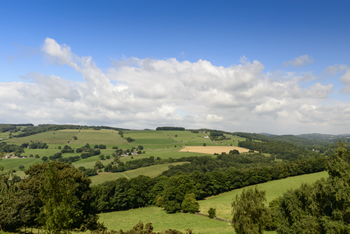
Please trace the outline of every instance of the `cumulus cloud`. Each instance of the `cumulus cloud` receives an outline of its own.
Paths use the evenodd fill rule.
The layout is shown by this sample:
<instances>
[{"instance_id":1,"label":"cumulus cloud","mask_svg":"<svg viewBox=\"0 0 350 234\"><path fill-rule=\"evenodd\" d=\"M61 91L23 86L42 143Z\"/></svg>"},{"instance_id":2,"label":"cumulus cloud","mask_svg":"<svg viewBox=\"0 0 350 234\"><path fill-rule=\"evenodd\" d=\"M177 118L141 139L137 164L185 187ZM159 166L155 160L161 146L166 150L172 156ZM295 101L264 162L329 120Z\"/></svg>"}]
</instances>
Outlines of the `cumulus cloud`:
<instances>
[{"instance_id":1,"label":"cumulus cloud","mask_svg":"<svg viewBox=\"0 0 350 234\"><path fill-rule=\"evenodd\" d=\"M276 133L286 133L290 129L301 132L316 131L314 126L309 128L310 123L323 129L333 129L340 122L345 122L350 118L349 103L339 102L329 105L324 104L333 89L333 84L315 83L304 89L299 83L314 79L308 74L282 73L277 76L263 72L264 66L258 61L250 61L243 56L240 64L227 67L216 66L205 60L200 60L196 62L182 61L172 58L164 60L132 58L112 62L111 67L104 72L96 66L91 57L80 57L74 54L69 46L57 43L54 39L47 38L42 47L43 54L54 64L70 66L81 74L85 81L81 82L70 81L62 77L32 72L22 77L26 82L0 83L0 99L8 101L0 103L0 112L3 122L64 123L95 125L107 125L128 128L154 128L158 126L181 126L189 128L212 128L230 131L270 131ZM341 79L345 84L349 83L349 76L346 72ZM345 129L342 125L338 129Z\"/></svg>"},{"instance_id":2,"label":"cumulus cloud","mask_svg":"<svg viewBox=\"0 0 350 234\"><path fill-rule=\"evenodd\" d=\"M350 68L347 66L343 64L328 66L325 70L324 74L325 73L331 76L334 76L340 73L342 73L339 79L345 86L344 87L342 90L342 92L346 93L350 93Z\"/></svg>"},{"instance_id":3,"label":"cumulus cloud","mask_svg":"<svg viewBox=\"0 0 350 234\"><path fill-rule=\"evenodd\" d=\"M297 67L304 66L308 64L313 63L314 61L312 57L308 55L300 55L302 56L296 57L292 60L286 61L284 61L283 65L287 67L288 66Z\"/></svg>"}]
</instances>

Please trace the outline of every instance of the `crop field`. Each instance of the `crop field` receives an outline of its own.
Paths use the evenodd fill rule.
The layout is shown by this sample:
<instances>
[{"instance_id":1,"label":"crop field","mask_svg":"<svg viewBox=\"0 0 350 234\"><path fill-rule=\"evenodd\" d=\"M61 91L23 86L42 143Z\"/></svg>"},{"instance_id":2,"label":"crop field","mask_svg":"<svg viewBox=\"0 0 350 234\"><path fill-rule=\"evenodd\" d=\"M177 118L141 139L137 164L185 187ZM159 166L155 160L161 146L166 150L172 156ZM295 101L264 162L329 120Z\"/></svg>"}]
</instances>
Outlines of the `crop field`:
<instances>
[{"instance_id":1,"label":"crop field","mask_svg":"<svg viewBox=\"0 0 350 234\"><path fill-rule=\"evenodd\" d=\"M259 188L266 191L266 195L267 203L276 198L281 196L290 189L294 189L299 188L302 183L313 183L317 180L322 178L328 178L328 172L320 172L318 173L308 174L299 176L291 177L279 180L271 181L264 183L258 185ZM241 194L244 188L238 189L205 199L206 200L199 201L201 213L208 214L209 207L215 208L217 217L225 219L231 219L231 204L236 195ZM253 185L248 187L254 187Z\"/></svg>"},{"instance_id":2,"label":"crop field","mask_svg":"<svg viewBox=\"0 0 350 234\"><path fill-rule=\"evenodd\" d=\"M194 152L208 154L220 153L224 152L229 153L230 150L234 150L235 149L242 153L248 152L249 150L245 148L232 146L185 146L179 151L182 152Z\"/></svg>"}]
</instances>

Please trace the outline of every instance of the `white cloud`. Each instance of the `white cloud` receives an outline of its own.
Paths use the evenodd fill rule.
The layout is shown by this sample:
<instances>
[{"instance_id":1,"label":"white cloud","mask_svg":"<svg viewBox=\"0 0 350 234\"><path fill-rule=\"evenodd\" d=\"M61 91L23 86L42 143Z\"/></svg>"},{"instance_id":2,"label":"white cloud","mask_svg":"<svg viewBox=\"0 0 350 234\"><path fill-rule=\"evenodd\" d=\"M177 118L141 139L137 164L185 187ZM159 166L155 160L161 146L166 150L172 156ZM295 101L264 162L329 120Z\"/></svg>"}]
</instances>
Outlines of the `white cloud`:
<instances>
[{"instance_id":1,"label":"white cloud","mask_svg":"<svg viewBox=\"0 0 350 234\"><path fill-rule=\"evenodd\" d=\"M106 125L130 128L154 128L158 126L181 126L191 128L212 128L230 131L240 131L285 133L289 130L303 132L308 131L319 132L323 130L344 131L344 127L338 123L348 123L350 103L335 101L332 105L324 104L330 101L328 95L333 92L333 84L315 83L308 88L302 88L300 82L314 80L313 76L309 74L281 73L277 74L263 73L264 67L259 61L251 61L243 57L240 64L227 67L215 66L205 60L198 60L197 62L179 61L173 58L161 60L132 58L112 62L112 67L104 72L96 66L91 57L77 57L68 46L58 44L55 40L47 38L41 49L53 64L68 65L80 73L85 81L76 83L54 75L46 75L34 72L23 77L27 83L21 82L0 83L0 98L7 101L0 102L0 111L2 122L35 123L66 123L96 125ZM349 81L348 72L340 79L346 85Z\"/></svg>"},{"instance_id":2,"label":"white cloud","mask_svg":"<svg viewBox=\"0 0 350 234\"><path fill-rule=\"evenodd\" d=\"M347 69L346 70L345 74L344 74L340 77L340 81L345 84L345 86L342 91L346 93L350 93L350 70L349 68Z\"/></svg>"},{"instance_id":3,"label":"white cloud","mask_svg":"<svg viewBox=\"0 0 350 234\"><path fill-rule=\"evenodd\" d=\"M296 57L292 60L286 61L284 61L283 65L287 67L287 66L291 65L293 67L297 67L304 66L308 64L313 63L314 61L312 57L308 55L302 55L298 57Z\"/></svg>"},{"instance_id":4,"label":"white cloud","mask_svg":"<svg viewBox=\"0 0 350 234\"><path fill-rule=\"evenodd\" d=\"M213 122L219 122L223 120L223 118L216 115L210 114L208 115L207 115L206 119L208 120L206 121Z\"/></svg>"}]
</instances>

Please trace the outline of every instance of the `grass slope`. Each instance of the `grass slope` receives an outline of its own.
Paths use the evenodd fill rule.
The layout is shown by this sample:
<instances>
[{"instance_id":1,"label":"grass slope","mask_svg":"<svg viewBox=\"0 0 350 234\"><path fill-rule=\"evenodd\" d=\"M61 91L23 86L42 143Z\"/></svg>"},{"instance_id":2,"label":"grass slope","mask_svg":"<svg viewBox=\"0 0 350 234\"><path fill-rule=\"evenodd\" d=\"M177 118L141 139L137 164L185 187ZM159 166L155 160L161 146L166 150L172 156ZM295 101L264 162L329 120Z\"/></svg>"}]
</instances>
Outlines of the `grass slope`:
<instances>
[{"instance_id":1,"label":"grass slope","mask_svg":"<svg viewBox=\"0 0 350 234\"><path fill-rule=\"evenodd\" d=\"M290 189L299 188L302 183L313 183L317 180L323 177L325 178L329 177L327 172L320 172L316 173L298 176L268 182L264 183L258 185L259 188L266 191L266 198L268 203L275 198L281 196ZM205 199L206 200L199 201L201 213L208 214L209 207L216 208L216 213L217 217L225 219L232 219L231 212L231 204L236 195L241 194L244 188L238 189Z\"/></svg>"},{"instance_id":2,"label":"grass slope","mask_svg":"<svg viewBox=\"0 0 350 234\"><path fill-rule=\"evenodd\" d=\"M234 233L233 227L226 222L216 220L212 220L206 217L195 215L182 213L168 214L160 208L156 207L147 207L145 208L136 209L125 211L120 211L100 214L100 219L99 221L104 223L108 229L119 230L121 229L128 230L137 224L140 220L145 224L149 222L153 223L154 231L160 231L171 228L183 231L188 228L192 229L196 233L217 233L219 234ZM272 181L257 185L262 189L266 190L266 194L268 202L277 197L281 196L290 189L298 188L303 183L312 183L321 178L329 176L326 172L317 173L293 177L276 181ZM217 209L217 216L224 219L231 220L231 204L236 195L241 193L244 189L239 189L200 201L199 201L201 212L207 214L208 209L212 207ZM267 233L276 233L274 232L264 232Z\"/></svg>"},{"instance_id":3,"label":"grass slope","mask_svg":"<svg viewBox=\"0 0 350 234\"><path fill-rule=\"evenodd\" d=\"M155 177L159 175L164 171L168 169L169 165L176 165L183 164L186 162L181 162L177 163L171 163L156 165L136 169L127 171L120 173L112 173L100 174L95 176L89 177L92 181L92 185L95 185L100 184L104 182L117 179L121 177L132 178L136 177L140 175L143 175L151 177Z\"/></svg>"},{"instance_id":4,"label":"grass slope","mask_svg":"<svg viewBox=\"0 0 350 234\"><path fill-rule=\"evenodd\" d=\"M228 223L216 220L210 220L209 218L197 215L187 214L184 213L168 214L161 208L157 207L148 207L144 208L134 209L133 210L104 213L99 215L100 217L99 221L104 223L106 227L110 230L129 230L135 226L140 220L145 224L149 222L153 223L154 231L159 232L168 229L175 229L184 232L188 228L192 229L196 233L200 233L204 234L209 233L215 233L220 234L229 233L233 233L233 228Z\"/></svg>"}]
</instances>

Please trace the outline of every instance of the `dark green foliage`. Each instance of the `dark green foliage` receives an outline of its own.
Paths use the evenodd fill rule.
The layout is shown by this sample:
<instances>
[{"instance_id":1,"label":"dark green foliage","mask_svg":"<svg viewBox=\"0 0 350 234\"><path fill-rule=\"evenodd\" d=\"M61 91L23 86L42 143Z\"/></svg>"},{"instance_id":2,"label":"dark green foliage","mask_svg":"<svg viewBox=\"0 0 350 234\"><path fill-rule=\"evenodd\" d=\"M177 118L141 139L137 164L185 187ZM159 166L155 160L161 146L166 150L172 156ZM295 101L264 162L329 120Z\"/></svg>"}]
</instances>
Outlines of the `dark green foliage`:
<instances>
[{"instance_id":1,"label":"dark green foliage","mask_svg":"<svg viewBox=\"0 0 350 234\"><path fill-rule=\"evenodd\" d=\"M74 149L71 148L71 146L65 145L63 149L62 148L61 153L74 153Z\"/></svg>"},{"instance_id":2,"label":"dark green foliage","mask_svg":"<svg viewBox=\"0 0 350 234\"><path fill-rule=\"evenodd\" d=\"M195 187L193 182L188 175L182 174L178 174L178 175L171 177L166 185L162 194L162 206L167 212L168 213L173 213L177 212L181 210L181 205L184 200L186 194L193 193L197 192L196 191Z\"/></svg>"},{"instance_id":3,"label":"dark green foliage","mask_svg":"<svg viewBox=\"0 0 350 234\"><path fill-rule=\"evenodd\" d=\"M305 149L289 143L277 142L264 142L244 141L240 141L238 144L239 147L247 148L247 149L259 151L260 152L273 154L275 156L279 159L282 159L286 160L293 161L297 159L308 158L313 158L319 154L314 152L310 150Z\"/></svg>"},{"instance_id":4,"label":"dark green foliage","mask_svg":"<svg viewBox=\"0 0 350 234\"><path fill-rule=\"evenodd\" d=\"M215 208L211 208L208 210L209 218L212 219L215 217L216 217L216 209Z\"/></svg>"},{"instance_id":5,"label":"dark green foliage","mask_svg":"<svg viewBox=\"0 0 350 234\"><path fill-rule=\"evenodd\" d=\"M128 180L125 178L120 178L114 181L108 181L100 185L92 187L95 199L95 203L98 211L101 212L123 210L125 210L142 207L152 204L154 196L150 194L156 180L152 180L150 177L144 176L139 176Z\"/></svg>"},{"instance_id":6,"label":"dark green foliage","mask_svg":"<svg viewBox=\"0 0 350 234\"><path fill-rule=\"evenodd\" d=\"M47 149L48 147L49 146L45 143L39 142L30 142L32 143L28 144L29 148L32 149ZM24 146L24 144L21 145Z\"/></svg>"},{"instance_id":7,"label":"dark green foliage","mask_svg":"<svg viewBox=\"0 0 350 234\"><path fill-rule=\"evenodd\" d=\"M24 151L23 147L13 144L8 144L5 142L0 142L0 152L10 153L13 152L20 154L25 152Z\"/></svg>"},{"instance_id":8,"label":"dark green foliage","mask_svg":"<svg viewBox=\"0 0 350 234\"><path fill-rule=\"evenodd\" d=\"M127 137L126 139L129 143L134 141L136 140L130 137Z\"/></svg>"},{"instance_id":9,"label":"dark green foliage","mask_svg":"<svg viewBox=\"0 0 350 234\"><path fill-rule=\"evenodd\" d=\"M39 191L39 197L43 205L40 209L40 212L38 218L39 223L42 224L49 233L58 233L76 228L75 224L75 218L80 216L80 214L82 211L78 204L79 198L75 196L75 191L79 185L75 183L73 177L65 177L60 174L54 164L50 164L48 169L44 172L45 179Z\"/></svg>"},{"instance_id":10,"label":"dark green foliage","mask_svg":"<svg viewBox=\"0 0 350 234\"><path fill-rule=\"evenodd\" d=\"M277 210L279 209L280 199L278 198L274 198L269 204L270 211L271 217L271 218L267 223L265 229L265 230L272 231L277 229L278 225Z\"/></svg>"},{"instance_id":11,"label":"dark green foliage","mask_svg":"<svg viewBox=\"0 0 350 234\"><path fill-rule=\"evenodd\" d=\"M185 128L181 127L157 127L156 130L159 131L185 131Z\"/></svg>"},{"instance_id":12,"label":"dark green foliage","mask_svg":"<svg viewBox=\"0 0 350 234\"><path fill-rule=\"evenodd\" d=\"M307 184L303 184L299 189L289 191L281 198L280 205L277 214L279 225L277 229L277 233L350 233L350 166L349 164L350 154L341 143L336 154L328 157L327 169L329 176L328 180L322 179L311 185Z\"/></svg>"},{"instance_id":13,"label":"dark green foliage","mask_svg":"<svg viewBox=\"0 0 350 234\"><path fill-rule=\"evenodd\" d=\"M96 161L95 166L96 168L100 169L104 168L104 165L100 162L102 161Z\"/></svg>"},{"instance_id":14,"label":"dark green foliage","mask_svg":"<svg viewBox=\"0 0 350 234\"><path fill-rule=\"evenodd\" d=\"M190 213L195 214L193 213L199 212L199 204L196 200L195 198L195 194L193 193L189 193L191 194L186 194L183 201L181 205L182 211L185 213Z\"/></svg>"},{"instance_id":15,"label":"dark green foliage","mask_svg":"<svg viewBox=\"0 0 350 234\"><path fill-rule=\"evenodd\" d=\"M28 227L33 226L34 218L32 215L32 210L30 209L33 200L31 196L25 193L18 187L21 180L19 177L12 174L12 171L10 171L4 175L0 175L0 230L4 231L13 232L20 228L24 226Z\"/></svg>"},{"instance_id":16,"label":"dark green foliage","mask_svg":"<svg viewBox=\"0 0 350 234\"><path fill-rule=\"evenodd\" d=\"M19 188L26 194L32 197L30 205L31 215L34 216L34 222L38 217L40 220L46 222L47 215L51 216L49 212L55 212L50 210L53 205L47 205L52 202L53 196L47 196L44 194L51 194L50 187L53 189L57 189L57 201L62 201L72 204L69 214L75 214L79 211L79 215L68 215L68 217L72 217L72 220L65 224L70 230L75 229L84 230L88 229L92 230L97 227L97 216L95 215L96 211L92 205L92 194L89 185L91 182L83 172L67 164L56 161L52 162L33 165L25 172L28 177L21 182ZM57 212L68 209L65 205L58 202L57 207ZM64 198L65 194L70 194L69 197ZM39 217L40 211L44 216ZM33 226L39 224L35 221ZM52 220L49 222L58 222ZM41 208L45 206L47 208Z\"/></svg>"},{"instance_id":17,"label":"dark green foliage","mask_svg":"<svg viewBox=\"0 0 350 234\"><path fill-rule=\"evenodd\" d=\"M244 189L241 195L236 195L236 200L232 204L232 215L233 213L232 225L237 233L262 233L266 225L270 219L270 212L268 208L263 204L266 200L265 195L265 191L259 190L256 186L255 188Z\"/></svg>"}]
</instances>

